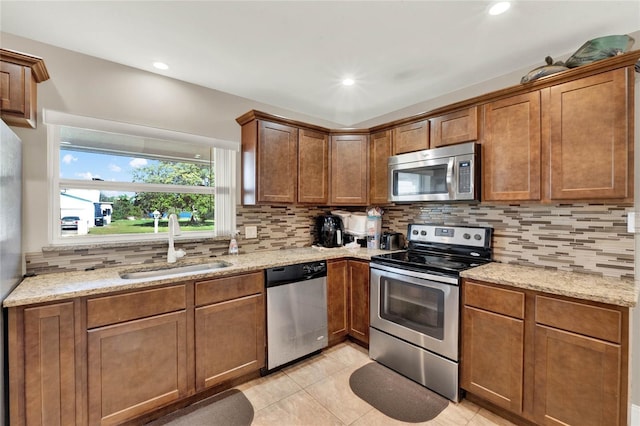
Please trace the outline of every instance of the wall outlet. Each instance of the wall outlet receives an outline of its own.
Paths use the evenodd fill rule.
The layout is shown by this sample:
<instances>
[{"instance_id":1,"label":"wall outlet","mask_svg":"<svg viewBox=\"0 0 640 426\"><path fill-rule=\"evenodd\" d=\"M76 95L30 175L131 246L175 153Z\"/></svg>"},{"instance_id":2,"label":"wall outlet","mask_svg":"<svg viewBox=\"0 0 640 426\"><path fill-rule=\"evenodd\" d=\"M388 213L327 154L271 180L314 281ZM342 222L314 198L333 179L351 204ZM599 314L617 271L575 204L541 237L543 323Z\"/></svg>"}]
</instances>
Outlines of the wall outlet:
<instances>
[{"instance_id":1,"label":"wall outlet","mask_svg":"<svg viewBox=\"0 0 640 426\"><path fill-rule=\"evenodd\" d=\"M627 218L627 231L630 233L635 233L635 212L629 212Z\"/></svg>"},{"instance_id":2,"label":"wall outlet","mask_svg":"<svg viewBox=\"0 0 640 426\"><path fill-rule=\"evenodd\" d=\"M246 239L250 239L257 238L257 226L245 226L244 231L245 229L245 237Z\"/></svg>"}]
</instances>

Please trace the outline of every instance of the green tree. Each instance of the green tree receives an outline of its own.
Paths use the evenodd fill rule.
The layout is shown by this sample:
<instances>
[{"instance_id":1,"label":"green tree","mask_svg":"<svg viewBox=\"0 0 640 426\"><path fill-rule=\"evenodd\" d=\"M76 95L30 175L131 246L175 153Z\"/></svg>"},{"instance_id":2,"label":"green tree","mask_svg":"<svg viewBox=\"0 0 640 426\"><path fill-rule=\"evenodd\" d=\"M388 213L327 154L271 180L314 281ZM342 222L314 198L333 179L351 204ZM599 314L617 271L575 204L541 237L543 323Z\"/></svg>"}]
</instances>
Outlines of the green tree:
<instances>
[{"instance_id":1,"label":"green tree","mask_svg":"<svg viewBox=\"0 0 640 426\"><path fill-rule=\"evenodd\" d=\"M209 186L211 179L210 166L191 163L162 161L158 161L136 169L132 173L134 182L142 182L146 183L197 186ZM141 192L136 194L135 205L147 214L157 210L163 214L173 212L187 211L192 212L191 222L202 221L211 216L213 203L212 196L203 194L175 193L161 193Z\"/></svg>"},{"instance_id":2,"label":"green tree","mask_svg":"<svg viewBox=\"0 0 640 426\"><path fill-rule=\"evenodd\" d=\"M113 207L112 220L120 220L125 219L130 216L138 217L142 217L142 212L139 207L135 206L133 198L126 195L121 195L113 200Z\"/></svg>"}]
</instances>

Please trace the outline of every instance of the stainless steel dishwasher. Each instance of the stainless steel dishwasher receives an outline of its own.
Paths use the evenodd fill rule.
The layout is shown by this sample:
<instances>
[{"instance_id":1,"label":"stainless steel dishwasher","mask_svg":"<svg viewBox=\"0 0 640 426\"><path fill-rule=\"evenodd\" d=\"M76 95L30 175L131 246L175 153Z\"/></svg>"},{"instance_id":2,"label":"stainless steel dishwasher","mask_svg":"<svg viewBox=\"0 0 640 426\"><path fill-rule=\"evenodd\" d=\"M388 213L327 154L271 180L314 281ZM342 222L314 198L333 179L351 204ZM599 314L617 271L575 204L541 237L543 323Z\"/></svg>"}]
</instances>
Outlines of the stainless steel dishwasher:
<instances>
[{"instance_id":1,"label":"stainless steel dishwasher","mask_svg":"<svg viewBox=\"0 0 640 426\"><path fill-rule=\"evenodd\" d=\"M271 370L326 347L328 343L327 314L327 298L326 281L327 271L326 262L320 261L266 269L267 313L267 369Z\"/></svg>"}]
</instances>

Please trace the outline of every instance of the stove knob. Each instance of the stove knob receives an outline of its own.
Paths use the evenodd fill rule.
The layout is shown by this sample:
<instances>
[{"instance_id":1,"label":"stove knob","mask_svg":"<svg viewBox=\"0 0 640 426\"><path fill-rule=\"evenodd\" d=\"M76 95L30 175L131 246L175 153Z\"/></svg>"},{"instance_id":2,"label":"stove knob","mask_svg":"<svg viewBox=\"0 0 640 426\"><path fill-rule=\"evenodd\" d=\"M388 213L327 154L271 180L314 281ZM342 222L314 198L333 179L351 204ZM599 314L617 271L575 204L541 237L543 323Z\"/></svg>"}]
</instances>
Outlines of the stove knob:
<instances>
[{"instance_id":1,"label":"stove knob","mask_svg":"<svg viewBox=\"0 0 640 426\"><path fill-rule=\"evenodd\" d=\"M474 236L475 240L479 240L478 241L482 239L482 236L479 234L475 234Z\"/></svg>"},{"instance_id":2,"label":"stove knob","mask_svg":"<svg viewBox=\"0 0 640 426\"><path fill-rule=\"evenodd\" d=\"M463 233L463 238L467 240L469 240L471 238L470 234L466 233L464 235Z\"/></svg>"},{"instance_id":3,"label":"stove knob","mask_svg":"<svg viewBox=\"0 0 640 426\"><path fill-rule=\"evenodd\" d=\"M412 233L414 235L418 235L419 231L417 230L413 230Z\"/></svg>"},{"instance_id":4,"label":"stove knob","mask_svg":"<svg viewBox=\"0 0 640 426\"><path fill-rule=\"evenodd\" d=\"M427 234L428 233L424 230L419 233L423 236L426 236Z\"/></svg>"}]
</instances>

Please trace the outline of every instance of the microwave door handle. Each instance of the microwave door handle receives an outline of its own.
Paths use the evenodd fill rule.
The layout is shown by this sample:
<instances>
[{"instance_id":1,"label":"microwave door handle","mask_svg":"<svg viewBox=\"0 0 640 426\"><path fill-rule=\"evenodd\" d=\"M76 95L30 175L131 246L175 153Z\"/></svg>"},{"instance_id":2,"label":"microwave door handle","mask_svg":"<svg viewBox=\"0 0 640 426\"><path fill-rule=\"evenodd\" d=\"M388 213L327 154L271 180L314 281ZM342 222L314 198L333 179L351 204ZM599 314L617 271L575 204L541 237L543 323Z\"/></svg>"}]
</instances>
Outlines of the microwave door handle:
<instances>
[{"instance_id":1,"label":"microwave door handle","mask_svg":"<svg viewBox=\"0 0 640 426\"><path fill-rule=\"evenodd\" d=\"M454 176L455 171L456 173L455 166L456 162L455 161L455 157L451 157L448 159L447 170L447 176L446 176L448 195L449 193L449 199L451 200L455 199L455 196L457 192L457 185L454 184L455 181Z\"/></svg>"}]
</instances>

